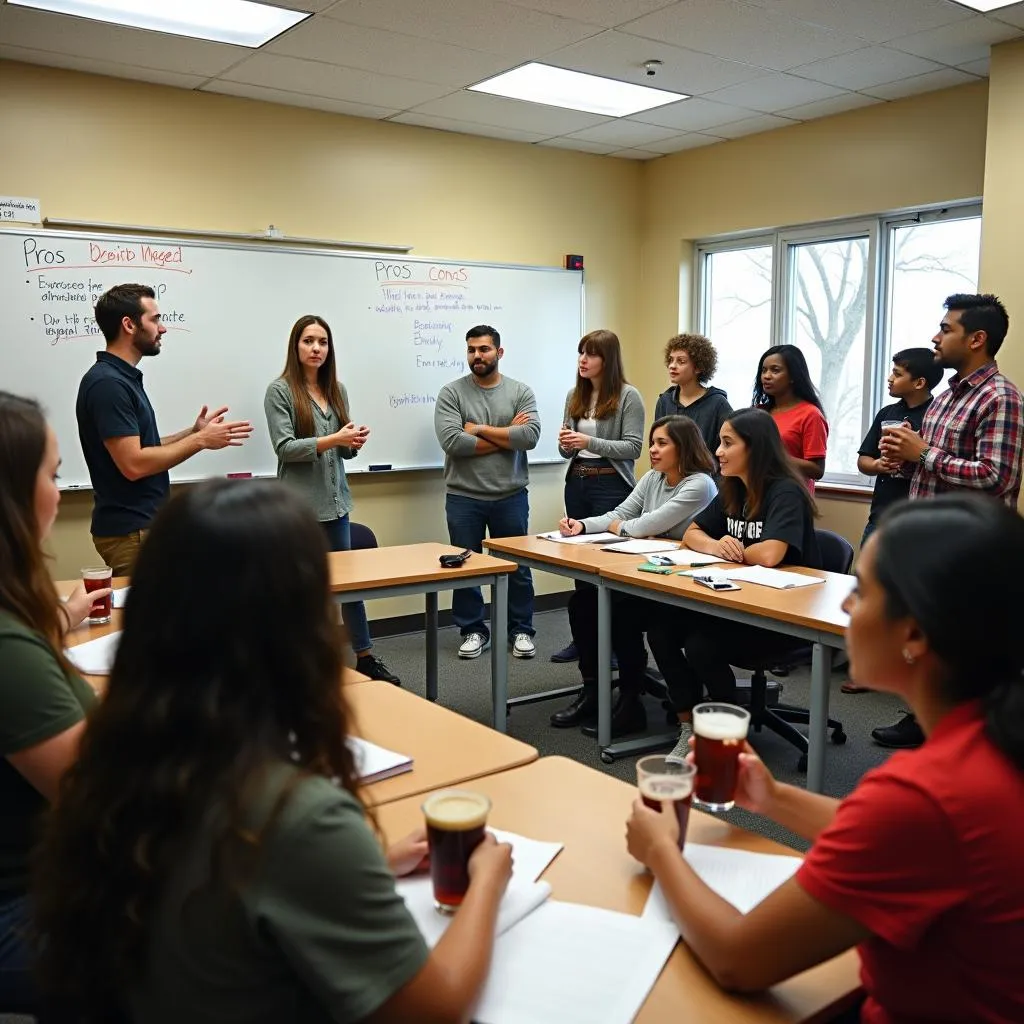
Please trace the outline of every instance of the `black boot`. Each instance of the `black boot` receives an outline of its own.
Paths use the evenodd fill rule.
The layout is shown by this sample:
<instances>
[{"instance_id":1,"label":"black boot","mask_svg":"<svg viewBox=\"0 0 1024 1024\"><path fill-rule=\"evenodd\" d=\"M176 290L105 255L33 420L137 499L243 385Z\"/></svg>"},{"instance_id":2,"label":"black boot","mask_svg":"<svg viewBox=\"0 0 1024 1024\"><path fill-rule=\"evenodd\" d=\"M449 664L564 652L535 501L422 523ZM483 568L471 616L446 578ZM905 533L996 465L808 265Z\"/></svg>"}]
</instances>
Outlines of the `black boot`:
<instances>
[{"instance_id":1,"label":"black boot","mask_svg":"<svg viewBox=\"0 0 1024 1024\"><path fill-rule=\"evenodd\" d=\"M647 726L646 712L639 695L634 689L621 689L612 709L611 724L611 735L613 739L632 733L643 731ZM597 737L596 706L595 696L595 718L592 724L585 724L582 729L583 734L589 737Z\"/></svg>"},{"instance_id":2,"label":"black boot","mask_svg":"<svg viewBox=\"0 0 1024 1024\"><path fill-rule=\"evenodd\" d=\"M552 714L550 724L556 728L568 728L594 721L596 722L597 710L597 699L596 688L592 686L584 686L583 690L570 705Z\"/></svg>"}]
</instances>

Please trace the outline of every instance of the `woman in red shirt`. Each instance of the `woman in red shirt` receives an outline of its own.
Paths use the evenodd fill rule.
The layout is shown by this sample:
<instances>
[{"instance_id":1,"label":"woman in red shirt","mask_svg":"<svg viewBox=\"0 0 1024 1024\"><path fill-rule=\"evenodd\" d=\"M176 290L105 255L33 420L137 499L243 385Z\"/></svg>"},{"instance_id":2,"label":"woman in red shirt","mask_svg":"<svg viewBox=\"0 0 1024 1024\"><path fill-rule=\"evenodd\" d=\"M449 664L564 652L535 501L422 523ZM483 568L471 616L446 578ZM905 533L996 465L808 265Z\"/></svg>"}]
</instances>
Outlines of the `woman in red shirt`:
<instances>
[{"instance_id":1,"label":"woman in red shirt","mask_svg":"<svg viewBox=\"0 0 1024 1024\"><path fill-rule=\"evenodd\" d=\"M813 495L815 481L823 477L829 428L817 391L811 379L804 355L796 346L788 344L770 347L761 358L753 394L753 406L767 410L776 422L785 447L795 469L805 480Z\"/></svg>"},{"instance_id":2,"label":"woman in red shirt","mask_svg":"<svg viewBox=\"0 0 1024 1024\"><path fill-rule=\"evenodd\" d=\"M742 755L737 805L770 817L814 843L798 873L745 916L710 890L678 854L676 815L650 811L638 800L627 828L628 850L658 878L686 944L722 986L735 991L759 991L857 945L866 997L860 1019L869 1024L968 1021L1008 1024L1024 1020L1024 876L1019 865L1024 836L1024 649L1019 640L1019 610L1024 604L1024 520L999 502L980 496L953 495L893 506L859 558L857 587L848 599L847 648L853 675L876 689L897 694L911 705L928 739L919 750L893 755L842 802L776 782L749 746Z\"/></svg>"}]
</instances>

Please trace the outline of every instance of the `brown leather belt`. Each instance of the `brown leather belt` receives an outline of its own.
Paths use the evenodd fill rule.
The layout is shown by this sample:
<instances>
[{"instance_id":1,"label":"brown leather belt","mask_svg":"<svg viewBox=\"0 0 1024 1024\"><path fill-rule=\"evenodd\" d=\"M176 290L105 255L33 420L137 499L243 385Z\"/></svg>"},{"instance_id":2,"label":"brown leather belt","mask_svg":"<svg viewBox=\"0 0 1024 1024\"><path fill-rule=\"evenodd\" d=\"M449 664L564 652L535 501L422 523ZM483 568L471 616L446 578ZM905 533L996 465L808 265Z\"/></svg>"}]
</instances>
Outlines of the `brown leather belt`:
<instances>
[{"instance_id":1,"label":"brown leather belt","mask_svg":"<svg viewBox=\"0 0 1024 1024\"><path fill-rule=\"evenodd\" d=\"M606 466L590 467L581 464L577 461L573 466L569 475L583 478L595 476L608 475L614 475L618 473L615 468Z\"/></svg>"}]
</instances>

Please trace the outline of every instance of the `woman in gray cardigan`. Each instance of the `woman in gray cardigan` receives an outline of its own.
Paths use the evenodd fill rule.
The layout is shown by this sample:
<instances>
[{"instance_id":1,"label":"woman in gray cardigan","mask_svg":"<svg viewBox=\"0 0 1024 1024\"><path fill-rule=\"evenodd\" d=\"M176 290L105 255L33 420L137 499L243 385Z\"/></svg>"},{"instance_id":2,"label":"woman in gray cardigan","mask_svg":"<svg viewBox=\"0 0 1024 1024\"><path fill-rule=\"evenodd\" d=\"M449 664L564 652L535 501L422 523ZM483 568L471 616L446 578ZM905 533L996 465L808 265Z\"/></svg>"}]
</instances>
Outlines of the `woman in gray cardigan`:
<instances>
[{"instance_id":1,"label":"woman in gray cardigan","mask_svg":"<svg viewBox=\"0 0 1024 1024\"><path fill-rule=\"evenodd\" d=\"M304 315L297 320L290 333L285 369L267 388L264 405L270 438L278 458L277 477L302 494L312 506L323 528L330 551L351 549L350 511L353 505L342 460L355 458L369 436L369 428L350 423L347 391L337 378L335 348L328 323L316 315ZM398 677L373 653L366 613L362 601L342 604L342 614L355 653L357 670L373 678L400 685Z\"/></svg>"},{"instance_id":2,"label":"woman in gray cardigan","mask_svg":"<svg viewBox=\"0 0 1024 1024\"><path fill-rule=\"evenodd\" d=\"M578 373L575 387L568 393L559 438L559 452L569 463L566 477L564 498L566 515L575 520L605 513L616 507L631 491L635 484L634 465L642 450L644 431L644 407L640 392L625 380L619 339L612 331L596 330L583 337L578 346ZM568 646L552 655L552 662L571 662L579 657L574 623L580 599L594 599L596 593L590 584L577 582L568 609L574 639ZM559 712L551 721L557 727L569 727L582 721L576 715Z\"/></svg>"}]
</instances>

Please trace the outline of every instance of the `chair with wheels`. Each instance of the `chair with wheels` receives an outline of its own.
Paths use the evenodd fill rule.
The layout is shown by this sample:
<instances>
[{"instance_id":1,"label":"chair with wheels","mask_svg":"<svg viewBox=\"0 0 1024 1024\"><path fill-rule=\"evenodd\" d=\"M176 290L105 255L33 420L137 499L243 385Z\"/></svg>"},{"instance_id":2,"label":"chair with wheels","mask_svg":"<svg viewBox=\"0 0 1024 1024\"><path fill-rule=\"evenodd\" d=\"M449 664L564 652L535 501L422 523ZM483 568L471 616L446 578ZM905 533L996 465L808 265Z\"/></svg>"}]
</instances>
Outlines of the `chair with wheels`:
<instances>
[{"instance_id":1,"label":"chair with wheels","mask_svg":"<svg viewBox=\"0 0 1024 1024\"><path fill-rule=\"evenodd\" d=\"M351 550L359 550L375 548L379 546L376 536L370 528L360 523L350 522L351 546Z\"/></svg>"}]
</instances>

